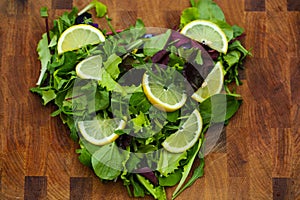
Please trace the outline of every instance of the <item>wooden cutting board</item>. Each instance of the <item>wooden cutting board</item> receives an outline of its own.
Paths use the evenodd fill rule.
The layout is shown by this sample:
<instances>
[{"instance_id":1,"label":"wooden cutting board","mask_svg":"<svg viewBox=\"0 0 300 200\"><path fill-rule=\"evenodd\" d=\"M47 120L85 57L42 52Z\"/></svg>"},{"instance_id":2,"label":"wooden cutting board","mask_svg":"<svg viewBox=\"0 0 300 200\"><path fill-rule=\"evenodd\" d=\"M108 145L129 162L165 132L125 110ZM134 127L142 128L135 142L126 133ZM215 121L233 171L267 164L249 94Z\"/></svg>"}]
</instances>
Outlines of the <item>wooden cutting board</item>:
<instances>
[{"instance_id":1,"label":"wooden cutting board","mask_svg":"<svg viewBox=\"0 0 300 200\"><path fill-rule=\"evenodd\" d=\"M245 65L246 69L242 73L243 85L237 90L245 98L241 108L228 125L214 150L206 156L205 176L184 192L178 199L194 200L199 199L249 199L253 200L276 199L300 199L300 54L300 11L300 0L215 0L223 10L229 23L244 27L247 35L244 41L245 46L252 49L253 57L248 59ZM58 118L50 118L50 113L56 109L52 106L43 107L39 97L29 92L29 88L35 86L40 68L35 47L45 29L44 20L40 18L39 12L40 6L48 6L50 15L50 22L65 11L75 6L82 8L90 1L87 0L0 0L0 77L0 123L0 199L61 199L130 199L121 182L103 184L90 170L79 163L75 151L78 145L69 138L67 129ZM137 18L142 18L147 26L174 28L179 22L179 17L183 9L189 6L189 0L102 0L107 6L114 26L118 29L125 28L134 23ZM100 27L108 28L104 21L99 20ZM167 191L170 198L174 187Z\"/></svg>"}]
</instances>

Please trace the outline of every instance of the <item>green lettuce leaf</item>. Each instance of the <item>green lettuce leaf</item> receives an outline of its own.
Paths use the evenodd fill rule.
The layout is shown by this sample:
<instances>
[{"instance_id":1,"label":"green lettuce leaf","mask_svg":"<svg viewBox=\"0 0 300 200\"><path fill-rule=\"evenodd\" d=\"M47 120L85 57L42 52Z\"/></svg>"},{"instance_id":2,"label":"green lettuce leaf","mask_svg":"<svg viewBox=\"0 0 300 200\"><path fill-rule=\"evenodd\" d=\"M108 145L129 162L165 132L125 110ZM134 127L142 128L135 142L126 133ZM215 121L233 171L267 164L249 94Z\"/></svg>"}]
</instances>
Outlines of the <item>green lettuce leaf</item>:
<instances>
[{"instance_id":1,"label":"green lettuce leaf","mask_svg":"<svg viewBox=\"0 0 300 200\"><path fill-rule=\"evenodd\" d=\"M180 165L180 161L187 158L187 153L186 151L182 153L172 153L162 149L160 155L159 160L157 164L157 171L159 171L163 176L167 176L175 171Z\"/></svg>"},{"instance_id":2,"label":"green lettuce leaf","mask_svg":"<svg viewBox=\"0 0 300 200\"><path fill-rule=\"evenodd\" d=\"M37 82L36 85L40 85L41 84L45 74L47 70L47 67L50 62L51 58L51 54L49 49L48 46L48 42L47 35L45 32L42 36L42 38L39 42L37 48L37 50L41 64L41 69L39 77Z\"/></svg>"},{"instance_id":3,"label":"green lettuce leaf","mask_svg":"<svg viewBox=\"0 0 300 200\"><path fill-rule=\"evenodd\" d=\"M124 157L119 151L119 149L115 143L110 143L112 144L105 145L100 147L92 156L91 160L93 169L94 169L96 175L102 179L107 180L113 180L118 177L121 173L121 171L123 168L123 161Z\"/></svg>"}]
</instances>

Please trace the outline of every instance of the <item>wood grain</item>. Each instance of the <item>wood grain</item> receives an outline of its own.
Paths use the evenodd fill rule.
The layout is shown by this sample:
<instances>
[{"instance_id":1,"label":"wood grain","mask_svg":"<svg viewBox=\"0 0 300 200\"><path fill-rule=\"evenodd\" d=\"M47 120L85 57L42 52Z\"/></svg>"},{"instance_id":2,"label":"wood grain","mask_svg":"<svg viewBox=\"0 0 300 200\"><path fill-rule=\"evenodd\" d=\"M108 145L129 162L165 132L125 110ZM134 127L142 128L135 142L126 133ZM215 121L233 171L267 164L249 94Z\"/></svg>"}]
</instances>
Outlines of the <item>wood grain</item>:
<instances>
[{"instance_id":1,"label":"wood grain","mask_svg":"<svg viewBox=\"0 0 300 200\"><path fill-rule=\"evenodd\" d=\"M183 193L178 199L205 199L288 200L300 200L300 54L300 7L299 0L214 0L222 8L229 23L244 27L246 32L244 43L248 49L252 49L253 56L244 63L246 70L242 72L243 85L237 89L244 99L242 106L221 135L215 147L206 157L205 175ZM53 19L75 6L81 9L91 1L85 0L0 0L0 15L2 22L0 26L0 101L0 199L56 199L107 199L112 200L131 199L121 181L114 183L102 183L90 169L79 162L75 151L79 146L69 138L68 130L58 117L51 118L50 114L56 107L42 105L39 97L29 92L29 88L35 86L40 68L36 46L46 28L44 21L39 15L39 8L46 5L49 9L49 25L52 26ZM113 19L112 24L117 29L123 29L134 23L137 18L142 18L146 26L177 28L182 10L190 5L188 0L142 0L136 1L124 0L120 1L102 0L108 7L108 16ZM95 19L102 29L110 29L104 19ZM171 188L166 191L169 199L175 188ZM152 199L148 196L143 199Z\"/></svg>"}]
</instances>

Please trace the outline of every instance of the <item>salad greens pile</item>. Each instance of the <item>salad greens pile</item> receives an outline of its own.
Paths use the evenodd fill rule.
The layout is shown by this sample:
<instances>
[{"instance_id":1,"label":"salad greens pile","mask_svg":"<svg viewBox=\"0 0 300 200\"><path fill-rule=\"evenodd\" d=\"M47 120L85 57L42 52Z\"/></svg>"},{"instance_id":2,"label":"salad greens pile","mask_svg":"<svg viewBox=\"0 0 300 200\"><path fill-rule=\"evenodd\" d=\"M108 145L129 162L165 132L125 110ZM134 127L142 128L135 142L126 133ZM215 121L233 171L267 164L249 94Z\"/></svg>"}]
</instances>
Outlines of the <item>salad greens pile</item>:
<instances>
[{"instance_id":1,"label":"salad greens pile","mask_svg":"<svg viewBox=\"0 0 300 200\"><path fill-rule=\"evenodd\" d=\"M69 127L71 138L79 143L81 147L77 150L80 162L94 170L95 174L102 180L116 180L121 179L126 187L130 196L141 197L150 194L156 199L166 199L165 187L177 186L173 194L173 199L204 174L204 156L205 134L210 127L217 123L227 124L230 118L236 113L240 106L241 100L237 98L238 94L229 90L229 84L241 85L238 74L243 61L249 53L242 45L240 40L243 35L243 29L235 25L231 26L226 23L224 15L220 7L211 0L191 0L191 7L184 9L180 19L180 28L196 19L203 19L210 20L219 25L229 39L229 46L227 54L221 54L205 46L182 35L177 31L168 30L160 34L148 33L142 20L138 19L134 25L117 34L106 34L108 30L101 30L106 36L106 41L97 45L89 45L80 49L66 52L60 55L57 52L57 41L61 34L68 28L76 24L88 24L98 27L98 25L93 23L92 15L87 11L92 8L96 8L97 16L106 18L112 33L117 33L110 24L111 20L106 14L107 10L105 5L95 0L78 15L77 7L65 13L54 21L53 27L44 34L38 44L37 50L41 64L41 73L36 87L30 89L42 97L43 106L53 102L58 108L50 116L60 116L63 123ZM166 113L153 107L143 92L141 85L141 76L137 73L134 80L130 79L122 80L122 76L134 69L143 71L147 70L166 71L170 68L174 68L187 79L193 90L199 88L216 61L221 61L225 69L225 84L226 93L218 94L207 99L201 104L190 98L182 109ZM117 140L107 145L97 146L85 141L78 132L77 121L81 120L104 119L124 116L128 119L126 128L115 132L119 136ZM193 147L182 153L172 153L164 150L161 144L168 136L180 128L192 108L199 108L203 121L203 129L199 140ZM94 55L100 55L106 70L101 81L78 79L75 69L76 65L84 59ZM47 18L47 10L42 7L41 16ZM155 64L158 69L148 68L149 64ZM219 113L213 112L212 106L219 108ZM225 103L220 99L226 98ZM226 116L220 118L218 114ZM190 172L192 176L188 179Z\"/></svg>"}]
</instances>

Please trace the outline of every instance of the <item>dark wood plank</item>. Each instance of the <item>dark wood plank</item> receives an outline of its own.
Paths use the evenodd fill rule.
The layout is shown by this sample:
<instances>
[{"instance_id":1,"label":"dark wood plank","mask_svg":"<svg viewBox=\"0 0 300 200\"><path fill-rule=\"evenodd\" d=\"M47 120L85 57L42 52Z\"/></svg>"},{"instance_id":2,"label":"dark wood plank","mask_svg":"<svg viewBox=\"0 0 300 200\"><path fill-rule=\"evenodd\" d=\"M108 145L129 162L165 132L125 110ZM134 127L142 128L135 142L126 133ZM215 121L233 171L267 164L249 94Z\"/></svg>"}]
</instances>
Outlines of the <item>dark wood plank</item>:
<instances>
[{"instance_id":1,"label":"dark wood plank","mask_svg":"<svg viewBox=\"0 0 300 200\"><path fill-rule=\"evenodd\" d=\"M286 12L287 10L287 1L278 0L274 0L270 1L267 0L266 3L266 12L275 12L273 11L280 12Z\"/></svg>"},{"instance_id":2,"label":"dark wood plank","mask_svg":"<svg viewBox=\"0 0 300 200\"><path fill-rule=\"evenodd\" d=\"M287 7L288 11L300 11L300 1L296 0L287 0Z\"/></svg>"},{"instance_id":3,"label":"dark wood plank","mask_svg":"<svg viewBox=\"0 0 300 200\"><path fill-rule=\"evenodd\" d=\"M265 0L244 0L245 4L245 11L265 11L266 7L265 9L266 6L265 5Z\"/></svg>"},{"instance_id":4,"label":"dark wood plank","mask_svg":"<svg viewBox=\"0 0 300 200\"><path fill-rule=\"evenodd\" d=\"M91 194L92 188L92 179L88 177L89 178L77 177L71 177L70 180L70 199L73 200L80 200L84 199L87 200L92 199L92 192Z\"/></svg>"},{"instance_id":5,"label":"dark wood plank","mask_svg":"<svg viewBox=\"0 0 300 200\"><path fill-rule=\"evenodd\" d=\"M43 176L25 176L25 183L24 200L38 200L47 199L47 178Z\"/></svg>"},{"instance_id":6,"label":"dark wood plank","mask_svg":"<svg viewBox=\"0 0 300 200\"><path fill-rule=\"evenodd\" d=\"M52 8L55 9L71 9L73 5L73 1L71 0L52 0Z\"/></svg>"},{"instance_id":7,"label":"dark wood plank","mask_svg":"<svg viewBox=\"0 0 300 200\"><path fill-rule=\"evenodd\" d=\"M289 192L290 184L290 179L286 178L273 178L272 182L273 192L273 200L279 200L294 199Z\"/></svg>"}]
</instances>

